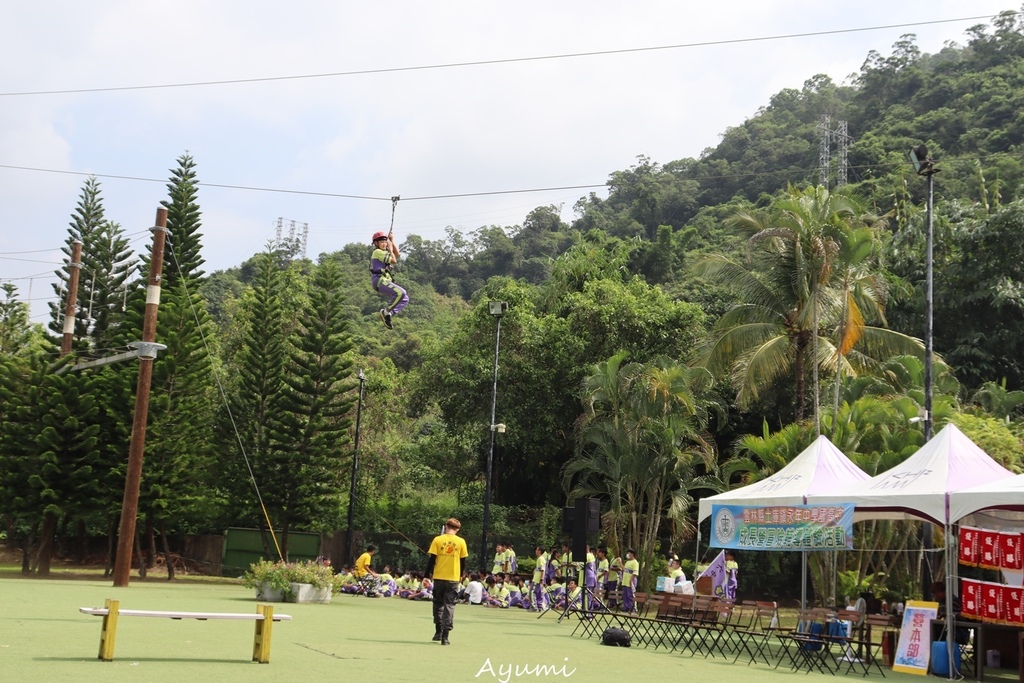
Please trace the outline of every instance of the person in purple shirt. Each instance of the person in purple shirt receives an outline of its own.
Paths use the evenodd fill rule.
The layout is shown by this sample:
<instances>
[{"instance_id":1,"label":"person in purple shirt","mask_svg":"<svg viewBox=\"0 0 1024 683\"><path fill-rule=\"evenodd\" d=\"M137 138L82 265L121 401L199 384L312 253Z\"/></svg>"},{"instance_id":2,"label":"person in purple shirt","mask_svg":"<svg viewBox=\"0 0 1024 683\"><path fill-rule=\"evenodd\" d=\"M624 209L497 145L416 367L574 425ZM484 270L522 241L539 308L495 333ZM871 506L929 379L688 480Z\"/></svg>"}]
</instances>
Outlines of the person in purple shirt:
<instances>
[{"instance_id":1,"label":"person in purple shirt","mask_svg":"<svg viewBox=\"0 0 1024 683\"><path fill-rule=\"evenodd\" d=\"M371 276L371 283L375 291L389 302L387 306L379 311L380 318L388 329L393 329L392 317L400 313L410 301L406 290L393 281L392 266L399 260L400 256L397 245L392 238L392 234L379 231L373 234L372 242L374 249L371 256L370 268Z\"/></svg>"}]
</instances>

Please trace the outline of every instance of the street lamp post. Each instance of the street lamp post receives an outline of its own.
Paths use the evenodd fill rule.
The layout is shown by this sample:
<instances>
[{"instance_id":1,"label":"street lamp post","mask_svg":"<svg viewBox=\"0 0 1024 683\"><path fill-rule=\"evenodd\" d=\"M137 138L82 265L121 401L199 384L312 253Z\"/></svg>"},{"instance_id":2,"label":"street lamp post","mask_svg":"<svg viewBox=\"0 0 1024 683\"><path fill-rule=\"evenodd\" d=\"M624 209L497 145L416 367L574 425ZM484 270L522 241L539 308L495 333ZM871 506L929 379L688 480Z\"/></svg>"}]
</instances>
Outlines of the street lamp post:
<instances>
[{"instance_id":1,"label":"street lamp post","mask_svg":"<svg viewBox=\"0 0 1024 683\"><path fill-rule=\"evenodd\" d=\"M934 166L934 160L929 157L926 146L918 145L911 150L910 157L917 173L927 178L927 190L926 221L927 225L926 242L926 281L925 304L924 410L924 437L926 442L932 438L933 430L932 400L933 396L933 210L933 175L939 171Z\"/></svg>"},{"instance_id":2,"label":"street lamp post","mask_svg":"<svg viewBox=\"0 0 1024 683\"><path fill-rule=\"evenodd\" d=\"M490 518L490 508L492 484L493 458L496 432L505 433L505 424L495 424L496 410L496 403L501 320L508 307L507 302L490 301L489 306L489 313L496 318L496 337L493 371L492 403L490 421L490 442L486 465L485 494L484 498L483 523L480 564L481 571L486 571L486 567Z\"/></svg>"},{"instance_id":3,"label":"street lamp post","mask_svg":"<svg viewBox=\"0 0 1024 683\"><path fill-rule=\"evenodd\" d=\"M345 553L343 564L349 562L352 555L352 543L357 476L360 437L361 417L365 379L366 379L361 368L358 373L359 387L353 459L351 472L350 491L347 519L347 527L345 543Z\"/></svg>"},{"instance_id":4,"label":"street lamp post","mask_svg":"<svg viewBox=\"0 0 1024 683\"><path fill-rule=\"evenodd\" d=\"M924 370L924 438L926 443L931 440L933 433L933 294L933 237L934 175L937 171L925 145L918 145L911 150L909 155L917 174L927 178L926 231L926 281L925 304L925 347ZM949 580L953 575L954 568L951 562L951 551L948 541L950 534L946 534L945 560L947 575L947 614L952 614L952 591L949 586ZM930 564L926 558L922 580L925 599L931 599L931 582L932 574ZM922 527L923 545L926 555L932 548L932 527L927 521ZM950 628L947 639L948 654L951 659L954 651L954 629ZM954 674L950 668L950 679Z\"/></svg>"}]
</instances>

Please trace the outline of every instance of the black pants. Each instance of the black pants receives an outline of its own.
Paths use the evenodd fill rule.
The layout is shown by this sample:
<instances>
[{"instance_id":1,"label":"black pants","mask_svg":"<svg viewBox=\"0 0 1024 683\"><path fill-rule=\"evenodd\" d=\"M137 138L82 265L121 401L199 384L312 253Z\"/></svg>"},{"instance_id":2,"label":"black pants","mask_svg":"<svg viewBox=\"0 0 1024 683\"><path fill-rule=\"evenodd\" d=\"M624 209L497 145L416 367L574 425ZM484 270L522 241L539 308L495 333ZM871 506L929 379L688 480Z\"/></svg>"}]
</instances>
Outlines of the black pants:
<instances>
[{"instance_id":1,"label":"black pants","mask_svg":"<svg viewBox=\"0 0 1024 683\"><path fill-rule=\"evenodd\" d=\"M435 626L443 631L449 631L453 629L455 606L458 600L459 582L455 581L435 579L433 585L433 617Z\"/></svg>"}]
</instances>

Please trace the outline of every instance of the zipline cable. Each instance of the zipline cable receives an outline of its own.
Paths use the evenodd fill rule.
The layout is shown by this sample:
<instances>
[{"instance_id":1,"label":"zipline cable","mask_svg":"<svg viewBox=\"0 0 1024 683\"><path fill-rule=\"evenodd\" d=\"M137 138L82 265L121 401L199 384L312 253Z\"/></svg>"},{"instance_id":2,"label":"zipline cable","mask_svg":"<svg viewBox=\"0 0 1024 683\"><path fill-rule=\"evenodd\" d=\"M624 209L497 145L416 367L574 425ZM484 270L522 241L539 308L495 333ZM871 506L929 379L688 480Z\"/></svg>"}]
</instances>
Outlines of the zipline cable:
<instances>
[{"instance_id":1,"label":"zipline cable","mask_svg":"<svg viewBox=\"0 0 1024 683\"><path fill-rule=\"evenodd\" d=\"M485 66L636 53L773 41L797 38L815 37L901 28L905 28L990 19L1000 15L988 15L901 23L877 26L848 28L744 38L727 39L679 44L603 50L584 52L509 58L370 69L337 72L193 82L122 86L11 92L0 92L0 97L12 97L111 92L224 85L339 77ZM1008 12L1015 15L1019 12Z\"/></svg>"}]
</instances>

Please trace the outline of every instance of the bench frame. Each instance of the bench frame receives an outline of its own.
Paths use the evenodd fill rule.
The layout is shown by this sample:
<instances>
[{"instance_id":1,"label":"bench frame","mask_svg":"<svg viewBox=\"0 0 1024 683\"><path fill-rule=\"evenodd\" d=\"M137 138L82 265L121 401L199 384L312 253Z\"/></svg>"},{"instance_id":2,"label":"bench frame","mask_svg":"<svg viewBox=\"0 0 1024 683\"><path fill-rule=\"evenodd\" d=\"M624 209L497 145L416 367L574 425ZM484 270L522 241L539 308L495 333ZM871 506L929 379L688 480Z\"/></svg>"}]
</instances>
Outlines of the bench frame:
<instances>
[{"instance_id":1,"label":"bench frame","mask_svg":"<svg viewBox=\"0 0 1024 683\"><path fill-rule=\"evenodd\" d=\"M119 600L106 599L104 608L81 607L79 612L103 617L98 658L104 661L113 661L118 617L139 617L208 620L247 620L255 622L252 660L261 663L269 663L272 631L274 621L292 620L292 616L284 614L274 614L272 605L257 604L256 613L215 613L166 611L120 610Z\"/></svg>"}]
</instances>

